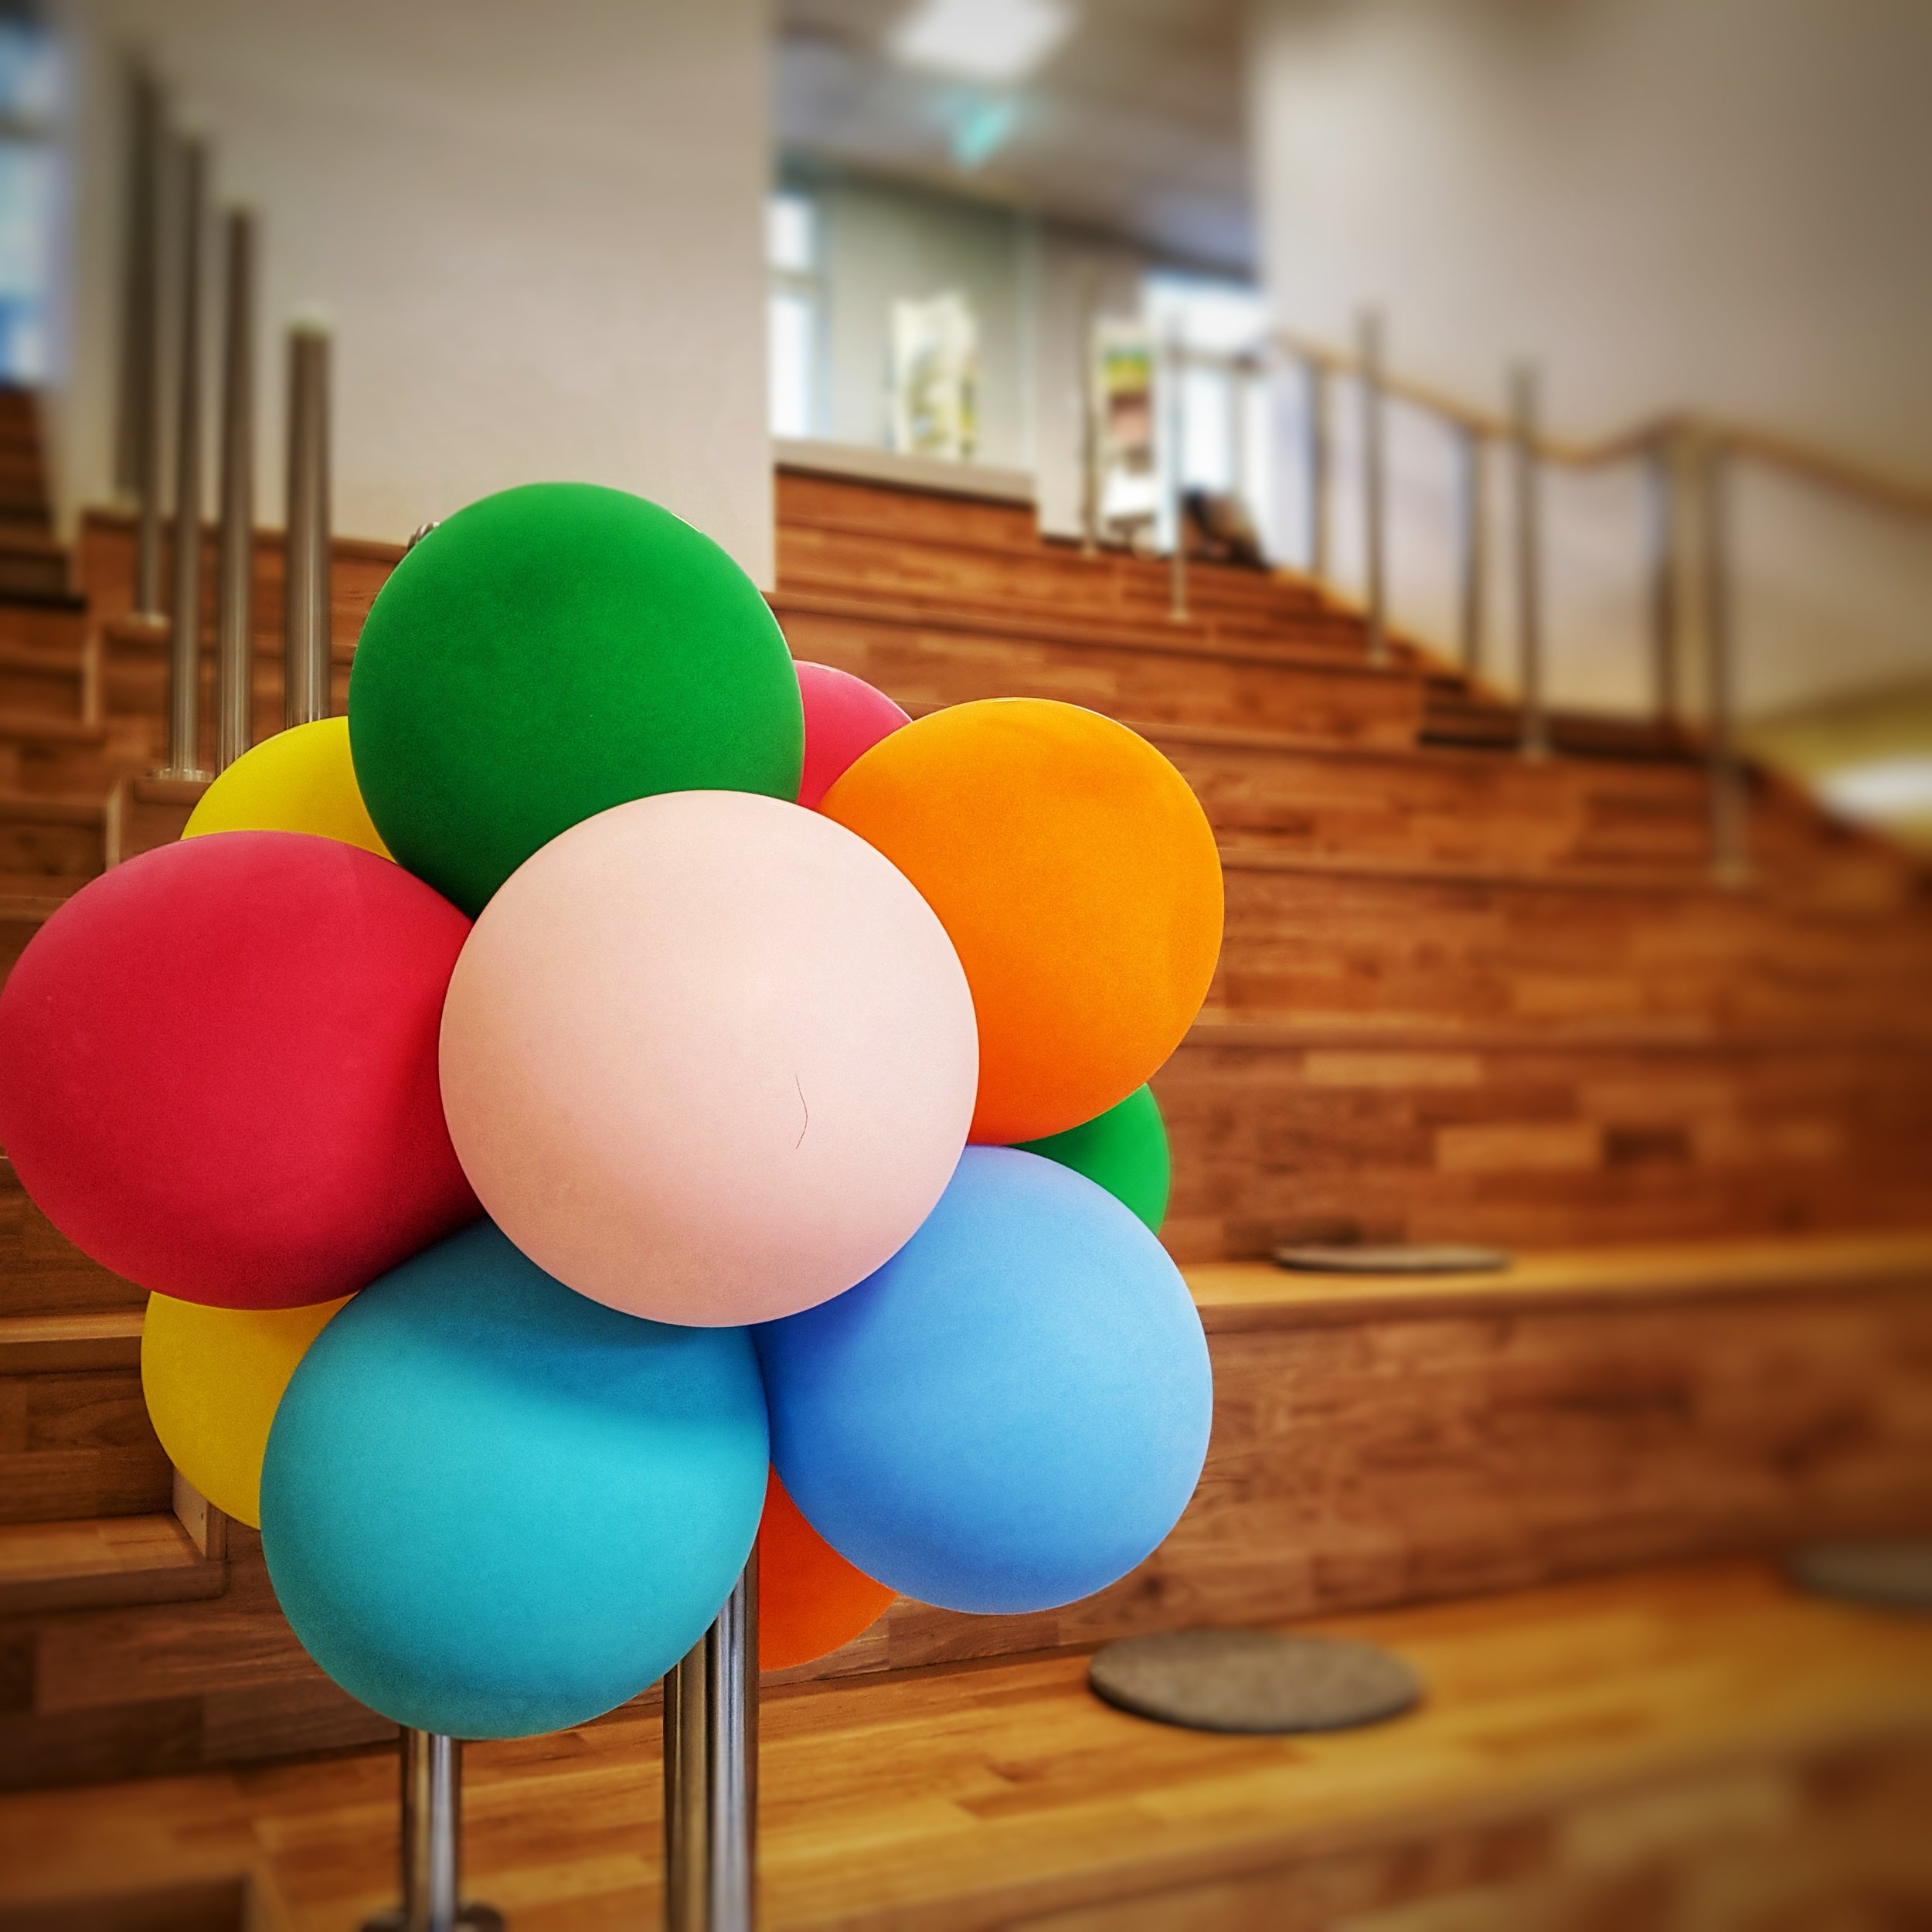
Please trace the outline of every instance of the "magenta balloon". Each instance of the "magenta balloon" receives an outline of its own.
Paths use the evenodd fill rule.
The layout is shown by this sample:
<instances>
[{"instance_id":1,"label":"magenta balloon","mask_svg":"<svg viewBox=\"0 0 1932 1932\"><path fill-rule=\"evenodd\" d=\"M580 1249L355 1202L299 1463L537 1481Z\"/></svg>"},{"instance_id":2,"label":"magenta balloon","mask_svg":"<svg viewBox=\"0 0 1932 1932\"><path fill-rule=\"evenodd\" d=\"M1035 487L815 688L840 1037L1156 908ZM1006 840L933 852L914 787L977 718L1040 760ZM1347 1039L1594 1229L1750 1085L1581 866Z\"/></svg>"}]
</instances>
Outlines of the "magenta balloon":
<instances>
[{"instance_id":1,"label":"magenta balloon","mask_svg":"<svg viewBox=\"0 0 1932 1932\"><path fill-rule=\"evenodd\" d=\"M978 1042L964 970L937 917L901 872L845 827L791 804L748 793L689 791L626 803L582 821L538 850L488 901L457 961L443 1012L440 1055L443 1102L458 1159L488 1214L532 1261L594 1301L662 1321L700 1326L757 1323L809 1308L852 1287L898 1251L940 1198L963 1148L976 1094Z\"/></svg>"},{"instance_id":2,"label":"magenta balloon","mask_svg":"<svg viewBox=\"0 0 1932 1932\"><path fill-rule=\"evenodd\" d=\"M866 750L910 721L909 715L891 699L863 681L842 670L802 660L796 666L804 713L804 764L797 802L815 809L832 783Z\"/></svg>"}]
</instances>

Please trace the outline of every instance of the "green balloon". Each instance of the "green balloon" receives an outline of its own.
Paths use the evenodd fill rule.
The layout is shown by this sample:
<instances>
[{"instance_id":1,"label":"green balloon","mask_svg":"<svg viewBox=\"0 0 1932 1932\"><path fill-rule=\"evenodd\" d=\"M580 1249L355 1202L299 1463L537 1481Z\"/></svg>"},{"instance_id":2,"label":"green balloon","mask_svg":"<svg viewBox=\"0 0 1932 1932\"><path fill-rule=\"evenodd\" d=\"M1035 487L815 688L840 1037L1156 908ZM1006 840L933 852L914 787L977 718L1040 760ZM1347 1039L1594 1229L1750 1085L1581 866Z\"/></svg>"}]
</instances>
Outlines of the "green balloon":
<instances>
[{"instance_id":1,"label":"green balloon","mask_svg":"<svg viewBox=\"0 0 1932 1932\"><path fill-rule=\"evenodd\" d=\"M1046 1157L1080 1173L1116 1197L1157 1234L1166 1212L1171 1182L1170 1150L1163 1121L1151 1087L1143 1085L1114 1107L1083 1124L1051 1136L1019 1145L1022 1150Z\"/></svg>"},{"instance_id":2,"label":"green balloon","mask_svg":"<svg viewBox=\"0 0 1932 1932\"><path fill-rule=\"evenodd\" d=\"M674 790L725 789L796 798L803 756L803 717L795 669L780 628L753 583L717 544L668 512L625 492L587 485L541 483L481 498L434 528L403 559L375 600L362 631L350 682L349 717L355 773L372 818L396 859L473 915L529 855L570 826L615 804Z\"/></svg>"}]
</instances>

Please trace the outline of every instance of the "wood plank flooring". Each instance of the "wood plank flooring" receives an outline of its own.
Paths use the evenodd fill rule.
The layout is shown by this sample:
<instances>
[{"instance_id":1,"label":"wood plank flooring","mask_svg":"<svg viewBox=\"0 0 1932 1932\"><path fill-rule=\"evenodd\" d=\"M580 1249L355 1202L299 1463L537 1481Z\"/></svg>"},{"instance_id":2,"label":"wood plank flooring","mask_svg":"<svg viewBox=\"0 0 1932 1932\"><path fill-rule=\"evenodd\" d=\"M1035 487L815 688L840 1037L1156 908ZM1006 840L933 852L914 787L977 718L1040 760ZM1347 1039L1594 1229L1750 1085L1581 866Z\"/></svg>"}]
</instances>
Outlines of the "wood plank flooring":
<instances>
[{"instance_id":1,"label":"wood plank flooring","mask_svg":"<svg viewBox=\"0 0 1932 1932\"><path fill-rule=\"evenodd\" d=\"M1410 1717L1352 1734L1284 1740L1203 1736L1140 1721L1090 1698L1079 1655L941 1669L874 1686L822 1685L773 1692L764 1702L760 1839L765 1932L959 1932L998 1927L1041 1932L1321 1927L1332 1932L1768 1932L1917 1926L1932 1910L1932 1842L1922 1827L1932 1784L1932 1623L1798 1598L1760 1565L1719 1562L1323 1625L1390 1644L1421 1672L1426 1704ZM0 1799L0 1923L11 1928L134 1923L57 1916L60 1906L113 1896L249 1899L257 1932L344 1932L393 1895L394 1759L377 1753L276 1769ZM654 1714L633 1712L546 1740L469 1747L465 1768L468 1889L505 1910L516 1932L599 1932L658 1922L660 1740Z\"/></svg>"}]
</instances>

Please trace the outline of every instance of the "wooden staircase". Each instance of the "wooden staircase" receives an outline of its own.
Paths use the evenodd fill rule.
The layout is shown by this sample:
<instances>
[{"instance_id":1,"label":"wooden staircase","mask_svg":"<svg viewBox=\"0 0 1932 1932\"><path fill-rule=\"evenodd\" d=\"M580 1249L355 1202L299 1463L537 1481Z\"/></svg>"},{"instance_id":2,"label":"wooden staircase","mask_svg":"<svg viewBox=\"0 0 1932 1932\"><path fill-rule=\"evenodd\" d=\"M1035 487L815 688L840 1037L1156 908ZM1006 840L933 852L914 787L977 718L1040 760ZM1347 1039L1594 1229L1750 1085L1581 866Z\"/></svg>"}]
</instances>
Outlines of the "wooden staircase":
<instances>
[{"instance_id":1,"label":"wooden staircase","mask_svg":"<svg viewBox=\"0 0 1932 1932\"><path fill-rule=\"evenodd\" d=\"M1752 876L1737 887L1713 883L1696 747L1658 732L1559 718L1550 757L1518 757L1510 707L1406 641L1372 665L1358 617L1294 579L1199 565L1187 622L1170 621L1161 565L1041 539L1026 508L795 471L780 474L778 614L796 653L857 672L916 712L981 696L1041 695L1096 706L1141 730L1186 772L1221 838L1228 893L1227 944L1208 1010L1157 1083L1175 1144L1170 1247L1188 1268L1216 1360L1217 1430L1201 1493L1174 1536L1139 1572L1092 1602L1042 1617L964 1619L902 1604L849 1650L774 1686L777 1736L870 1732L850 1698L974 1697L995 1660L1186 1622L1365 1613L1841 1535L1932 1529L1932 893L1914 863L1761 776L1749 786ZM0 1202L0 1784L36 1786L192 1770L375 1741L389 1730L310 1666L273 1604L255 1537L177 1498L139 1404L139 1293L75 1254L3 1173ZM162 781L165 638L131 616L131 528L105 513L86 519L72 567L77 599L0 594L0 929L9 961L53 906L104 866L178 834L196 790ZM1297 1279L1264 1264L1275 1243L1307 1238L1495 1240L1525 1251L1512 1271L1440 1284ZM782 1923L1136 1925L1079 1875L1060 1872L1031 1905L919 1898L850 1919L801 1904ZM345 542L334 559L336 703L362 616L401 546ZM257 546L257 730L280 724L280 546ZM1861 1691L1816 1735L1856 1757L1889 1750ZM988 1746L1015 1791L1059 1791L1063 1774L1018 1740ZM304 1882L187 1862L217 1903ZM1265 1868L1281 1846L1266 1831L1245 1851L1189 1849L1198 1872ZM1440 1628L1508 1628L1515 1598L1483 1596ZM1154 1924L1298 1924L1254 1903ZM1906 1725L1911 1782L1932 1750L1932 1699ZM1156 1750L1134 1777L1195 1777ZM1776 1775L1819 1777L1808 1743ZM1646 1571L1603 1588L1649 1604ZM1634 1746L1627 1781L1665 1772ZM635 1713L605 1728L640 1750ZM1073 1696L1063 1658L1042 1680Z\"/></svg>"}]
</instances>

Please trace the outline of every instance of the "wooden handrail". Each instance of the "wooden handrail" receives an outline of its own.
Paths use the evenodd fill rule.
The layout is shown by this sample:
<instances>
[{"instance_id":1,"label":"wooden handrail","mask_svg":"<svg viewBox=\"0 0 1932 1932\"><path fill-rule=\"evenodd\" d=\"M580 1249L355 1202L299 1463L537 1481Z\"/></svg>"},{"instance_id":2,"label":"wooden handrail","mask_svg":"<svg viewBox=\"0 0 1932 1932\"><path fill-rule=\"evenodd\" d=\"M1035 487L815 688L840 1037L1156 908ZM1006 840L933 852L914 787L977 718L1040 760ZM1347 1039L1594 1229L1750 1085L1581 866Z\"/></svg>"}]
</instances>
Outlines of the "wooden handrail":
<instances>
[{"instance_id":1,"label":"wooden handrail","mask_svg":"<svg viewBox=\"0 0 1932 1932\"><path fill-rule=\"evenodd\" d=\"M1871 471L1771 432L1698 413L1679 411L1651 417L1609 437L1587 444L1541 435L1534 446L1539 459L1574 468L1590 468L1639 457L1672 440L1684 439L1747 457L1893 514L1932 522L1932 488ZM1514 434L1507 420L1405 379L1385 373L1381 379L1383 393L1481 437L1502 443ZM1276 329L1269 338L1274 345L1327 375L1357 377L1362 372L1358 357L1289 332Z\"/></svg>"}]
</instances>

